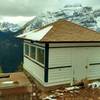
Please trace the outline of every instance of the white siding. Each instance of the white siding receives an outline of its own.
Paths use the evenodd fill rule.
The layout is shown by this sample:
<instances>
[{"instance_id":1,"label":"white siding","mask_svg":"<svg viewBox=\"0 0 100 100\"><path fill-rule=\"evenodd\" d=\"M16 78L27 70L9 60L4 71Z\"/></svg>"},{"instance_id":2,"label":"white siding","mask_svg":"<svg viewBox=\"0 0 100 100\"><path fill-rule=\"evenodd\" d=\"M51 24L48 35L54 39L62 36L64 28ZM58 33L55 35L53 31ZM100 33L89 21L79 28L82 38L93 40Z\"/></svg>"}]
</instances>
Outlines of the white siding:
<instances>
[{"instance_id":1,"label":"white siding","mask_svg":"<svg viewBox=\"0 0 100 100\"><path fill-rule=\"evenodd\" d=\"M99 65L100 61L100 47L75 47L73 48L50 48L49 51L49 68L54 68L56 69L49 69L49 80L48 84L57 84L70 83L74 80L72 79L76 79L76 81L78 81L86 78L91 79L100 79L100 63ZM65 66L73 66L71 67L67 67L63 68ZM97 65L90 65L92 64L96 64L97 62ZM55 68L57 67L59 67L59 68ZM87 69L86 67L87 65ZM62 69L61 67L62 66Z\"/></svg>"},{"instance_id":2,"label":"white siding","mask_svg":"<svg viewBox=\"0 0 100 100\"><path fill-rule=\"evenodd\" d=\"M88 72L88 79L100 79L100 65L91 65L90 67L89 65Z\"/></svg>"},{"instance_id":3,"label":"white siding","mask_svg":"<svg viewBox=\"0 0 100 100\"><path fill-rule=\"evenodd\" d=\"M41 67L30 60L28 58L24 57L24 69L26 70L35 78L41 83L43 84L44 82L44 69L42 68Z\"/></svg>"},{"instance_id":4,"label":"white siding","mask_svg":"<svg viewBox=\"0 0 100 100\"><path fill-rule=\"evenodd\" d=\"M72 51L73 51L72 54L72 60L73 72L74 72L73 76L76 81L78 80L78 81L86 78L90 80L93 79L100 79L100 47L79 47L77 48L73 48Z\"/></svg>"},{"instance_id":5,"label":"white siding","mask_svg":"<svg viewBox=\"0 0 100 100\"><path fill-rule=\"evenodd\" d=\"M88 65L89 63L88 72L88 78L91 79L100 79L100 47L91 47L90 49L89 47L89 51L88 54L89 52L88 57Z\"/></svg>"},{"instance_id":6,"label":"white siding","mask_svg":"<svg viewBox=\"0 0 100 100\"><path fill-rule=\"evenodd\" d=\"M42 68L38 65L33 62L25 57L24 58L24 68L34 77L42 84L45 86L49 86L62 84L73 83L73 80L76 79L77 81L85 78L92 79L100 79L100 47L69 47L68 48L66 44L62 44L62 48L61 49L61 44L56 46L53 44L51 45L50 43L49 54L49 63L48 78L48 82L45 83L44 80L44 69ZM40 45L42 44L38 44L36 45ZM93 44L89 45L92 46L92 45ZM67 67L70 66L72 67ZM44 46L43 44L42 46ZM87 65L87 69L86 67Z\"/></svg>"},{"instance_id":7,"label":"white siding","mask_svg":"<svg viewBox=\"0 0 100 100\"><path fill-rule=\"evenodd\" d=\"M50 48L49 51L49 68L55 68L53 69L49 69L49 76L48 74L49 78L49 83L53 83L56 84L54 83L59 84L57 83L62 84L60 83L64 84L67 83L71 83L72 79L72 67L65 67L68 66L72 66L71 55L71 48ZM57 67L59 68L56 68Z\"/></svg>"},{"instance_id":8,"label":"white siding","mask_svg":"<svg viewBox=\"0 0 100 100\"><path fill-rule=\"evenodd\" d=\"M87 77L86 74L86 70L85 66L87 66L87 48L85 47L80 47L76 48L72 48L72 59L73 73L74 81L76 82L86 78Z\"/></svg>"},{"instance_id":9,"label":"white siding","mask_svg":"<svg viewBox=\"0 0 100 100\"><path fill-rule=\"evenodd\" d=\"M49 53L49 67L56 67L63 66L61 67L65 66L72 65L71 56L71 48L50 48Z\"/></svg>"},{"instance_id":10,"label":"white siding","mask_svg":"<svg viewBox=\"0 0 100 100\"><path fill-rule=\"evenodd\" d=\"M66 81L66 83L70 83L72 80L72 68L61 68L57 69L49 69L49 82L55 83L53 82L59 82L60 85L60 82L64 82L63 85Z\"/></svg>"}]
</instances>

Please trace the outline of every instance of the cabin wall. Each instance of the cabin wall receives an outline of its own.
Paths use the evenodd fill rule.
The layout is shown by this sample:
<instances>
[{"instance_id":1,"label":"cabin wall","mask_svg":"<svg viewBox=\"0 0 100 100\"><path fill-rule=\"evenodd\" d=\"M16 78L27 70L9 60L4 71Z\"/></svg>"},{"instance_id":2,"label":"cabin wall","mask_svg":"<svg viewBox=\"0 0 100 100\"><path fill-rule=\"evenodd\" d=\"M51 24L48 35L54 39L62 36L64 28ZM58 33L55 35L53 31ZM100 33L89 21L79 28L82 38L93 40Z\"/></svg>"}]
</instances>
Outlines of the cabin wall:
<instances>
[{"instance_id":1,"label":"cabin wall","mask_svg":"<svg viewBox=\"0 0 100 100\"><path fill-rule=\"evenodd\" d=\"M89 80L100 79L100 43L93 43L95 44L90 43L84 44L83 42L82 46L80 43L76 44L72 44L70 45L66 43L62 44L58 43L54 44L50 44L49 47L49 64L48 75L49 73L48 81L48 85L54 85L63 84L72 83L73 85L74 81L80 81L87 78Z\"/></svg>"},{"instance_id":2,"label":"cabin wall","mask_svg":"<svg viewBox=\"0 0 100 100\"><path fill-rule=\"evenodd\" d=\"M71 50L71 48L49 48L49 73L48 77L49 75L48 80L49 85L51 83L52 84L56 84L54 83L58 84L56 83L60 84L71 83L73 78L72 65Z\"/></svg>"},{"instance_id":3,"label":"cabin wall","mask_svg":"<svg viewBox=\"0 0 100 100\"><path fill-rule=\"evenodd\" d=\"M24 50L23 53L24 51L24 57L23 68L27 71L35 78L42 84L44 84L44 65L41 64L36 61L29 56L25 55L25 44L29 44L27 45L41 48L45 49L44 48L44 44L34 43L36 42L32 43L29 41L24 41L24 48L23 46ZM30 50L29 48L29 52L30 54Z\"/></svg>"},{"instance_id":4,"label":"cabin wall","mask_svg":"<svg viewBox=\"0 0 100 100\"><path fill-rule=\"evenodd\" d=\"M24 65L23 66L26 71L27 71L35 78L41 83L43 84L44 82L44 68L41 67L33 62L29 59L25 57L24 58Z\"/></svg>"},{"instance_id":5,"label":"cabin wall","mask_svg":"<svg viewBox=\"0 0 100 100\"><path fill-rule=\"evenodd\" d=\"M36 63L31 59L28 57L24 55L24 69L25 69L35 78L43 85L46 86L50 86L64 84L73 84L75 80L76 81L79 81L86 78L90 80L93 79L100 79L100 43L96 43L92 44L88 43L87 44L85 43L79 44L81 43L70 44L72 43L62 43L64 44L58 43L54 43L56 44L51 43L50 45L49 43L49 48L48 53L49 51L48 60L48 70L46 69L48 72L45 71L45 66L46 65L42 66ZM45 49L45 44L34 43L34 45L38 46ZM45 75L47 79L47 82L45 82ZM33 44L29 42L30 46L31 45ZM47 56L46 54L45 56ZM49 75L46 75L47 74Z\"/></svg>"},{"instance_id":6,"label":"cabin wall","mask_svg":"<svg viewBox=\"0 0 100 100\"><path fill-rule=\"evenodd\" d=\"M91 79L100 79L100 47L94 47L96 48L92 47L91 48L90 50L89 48L88 56L89 54L88 59L88 65L89 63L88 69L88 73L87 71L88 75L88 78Z\"/></svg>"}]
</instances>

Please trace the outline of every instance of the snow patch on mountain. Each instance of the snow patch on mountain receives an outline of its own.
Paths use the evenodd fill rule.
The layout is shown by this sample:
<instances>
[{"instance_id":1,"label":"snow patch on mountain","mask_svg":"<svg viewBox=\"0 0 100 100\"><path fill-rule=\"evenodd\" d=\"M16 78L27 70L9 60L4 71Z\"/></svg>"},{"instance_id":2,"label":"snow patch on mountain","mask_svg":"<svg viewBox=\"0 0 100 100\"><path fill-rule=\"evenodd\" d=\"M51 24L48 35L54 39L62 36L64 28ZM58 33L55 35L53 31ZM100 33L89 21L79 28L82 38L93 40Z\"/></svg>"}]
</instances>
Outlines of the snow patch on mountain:
<instances>
[{"instance_id":1,"label":"snow patch on mountain","mask_svg":"<svg viewBox=\"0 0 100 100\"><path fill-rule=\"evenodd\" d=\"M28 32L32 30L40 28L46 25L56 21L60 19L65 19L69 21L71 21L75 23L88 28L96 31L100 30L99 27L100 29L100 11L99 9L95 10L92 9L92 7L88 7L88 6L85 7L81 5L65 5L63 8L58 10L59 11L55 11L53 12L49 11L40 15L40 16L35 17L32 23L26 28L24 32Z\"/></svg>"},{"instance_id":2,"label":"snow patch on mountain","mask_svg":"<svg viewBox=\"0 0 100 100\"><path fill-rule=\"evenodd\" d=\"M20 26L17 24L15 24L7 22L0 22L0 31L7 32L7 31L16 32L20 29Z\"/></svg>"}]
</instances>

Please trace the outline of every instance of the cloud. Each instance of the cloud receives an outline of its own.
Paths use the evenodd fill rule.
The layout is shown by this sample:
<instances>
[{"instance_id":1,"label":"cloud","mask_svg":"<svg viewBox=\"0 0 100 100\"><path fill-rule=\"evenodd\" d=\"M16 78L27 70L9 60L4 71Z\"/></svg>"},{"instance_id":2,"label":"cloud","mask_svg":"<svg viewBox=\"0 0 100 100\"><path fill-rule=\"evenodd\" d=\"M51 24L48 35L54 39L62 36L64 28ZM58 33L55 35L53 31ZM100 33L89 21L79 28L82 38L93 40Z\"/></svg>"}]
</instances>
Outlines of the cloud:
<instances>
[{"instance_id":1,"label":"cloud","mask_svg":"<svg viewBox=\"0 0 100 100\"><path fill-rule=\"evenodd\" d=\"M36 17L34 16L29 17L21 16L13 16L15 17L7 16L0 16L0 22L7 22L15 24L20 24L18 25L22 26L27 22L33 19L34 18Z\"/></svg>"},{"instance_id":2,"label":"cloud","mask_svg":"<svg viewBox=\"0 0 100 100\"><path fill-rule=\"evenodd\" d=\"M59 3L58 4L58 0L0 0L0 15L10 15L17 16L15 15L22 16L20 15L26 16L30 16L39 14L44 11L46 10L58 8L57 7Z\"/></svg>"},{"instance_id":3,"label":"cloud","mask_svg":"<svg viewBox=\"0 0 100 100\"><path fill-rule=\"evenodd\" d=\"M79 3L87 5L98 6L100 4L100 0L0 0L0 15L9 16L34 16L42 13L43 12L47 11L48 10L55 10L60 8L64 5L66 4L70 4Z\"/></svg>"},{"instance_id":4,"label":"cloud","mask_svg":"<svg viewBox=\"0 0 100 100\"><path fill-rule=\"evenodd\" d=\"M100 0L88 0L87 5L92 6L95 10L97 8L98 9L99 8L100 10Z\"/></svg>"}]
</instances>

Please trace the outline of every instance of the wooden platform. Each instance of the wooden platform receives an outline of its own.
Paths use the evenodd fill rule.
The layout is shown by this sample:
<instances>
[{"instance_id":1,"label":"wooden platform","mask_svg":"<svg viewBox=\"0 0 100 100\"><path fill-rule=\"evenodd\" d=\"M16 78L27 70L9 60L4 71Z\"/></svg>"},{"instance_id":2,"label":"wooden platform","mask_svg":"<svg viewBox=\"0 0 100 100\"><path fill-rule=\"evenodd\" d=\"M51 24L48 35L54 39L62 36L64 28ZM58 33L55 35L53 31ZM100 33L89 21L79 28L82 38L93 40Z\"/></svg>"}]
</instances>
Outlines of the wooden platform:
<instances>
[{"instance_id":1,"label":"wooden platform","mask_svg":"<svg viewBox=\"0 0 100 100\"><path fill-rule=\"evenodd\" d=\"M4 73L0 74L0 100L32 100L32 95L31 97L32 93L32 84L31 83L23 72L17 72L15 73L5 73L7 74Z\"/></svg>"}]
</instances>

